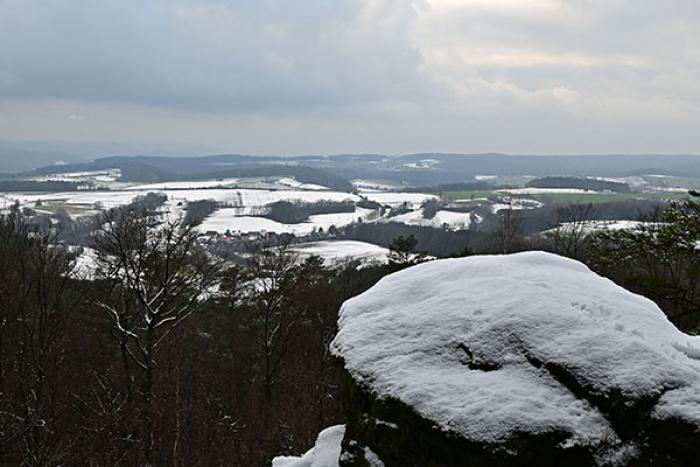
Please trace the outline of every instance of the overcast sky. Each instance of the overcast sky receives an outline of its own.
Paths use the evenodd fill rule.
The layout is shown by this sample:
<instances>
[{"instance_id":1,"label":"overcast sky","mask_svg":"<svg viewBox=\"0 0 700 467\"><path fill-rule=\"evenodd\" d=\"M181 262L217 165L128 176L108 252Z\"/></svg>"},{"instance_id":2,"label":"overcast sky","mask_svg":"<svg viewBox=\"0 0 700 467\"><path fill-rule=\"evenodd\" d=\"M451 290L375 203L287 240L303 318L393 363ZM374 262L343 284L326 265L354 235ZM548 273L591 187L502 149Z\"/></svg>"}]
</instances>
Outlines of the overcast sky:
<instances>
[{"instance_id":1,"label":"overcast sky","mask_svg":"<svg viewBox=\"0 0 700 467\"><path fill-rule=\"evenodd\" d=\"M99 0L0 0L0 139L187 143L229 152L271 154L372 152L377 153L435 152L580 153L700 153L700 0Z\"/></svg>"}]
</instances>

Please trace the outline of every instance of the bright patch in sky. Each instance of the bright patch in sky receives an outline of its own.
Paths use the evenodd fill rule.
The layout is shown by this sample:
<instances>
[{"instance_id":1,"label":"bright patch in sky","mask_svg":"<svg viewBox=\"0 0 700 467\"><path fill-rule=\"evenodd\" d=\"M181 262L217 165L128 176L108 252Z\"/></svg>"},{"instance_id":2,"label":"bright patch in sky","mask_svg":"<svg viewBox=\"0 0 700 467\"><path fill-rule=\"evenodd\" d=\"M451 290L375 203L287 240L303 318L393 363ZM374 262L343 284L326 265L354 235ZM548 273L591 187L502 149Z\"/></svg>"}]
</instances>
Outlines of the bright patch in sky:
<instances>
[{"instance_id":1,"label":"bright patch in sky","mask_svg":"<svg viewBox=\"0 0 700 467\"><path fill-rule=\"evenodd\" d=\"M339 0L332 2L275 0L259 2L204 0L103 0L99 2L43 2L39 0L0 0L0 139L85 140L133 142L161 141L218 148L225 152L290 154L368 152L653 153L700 153L700 26L700 1L670 0L665 2L544 0Z\"/></svg>"}]
</instances>

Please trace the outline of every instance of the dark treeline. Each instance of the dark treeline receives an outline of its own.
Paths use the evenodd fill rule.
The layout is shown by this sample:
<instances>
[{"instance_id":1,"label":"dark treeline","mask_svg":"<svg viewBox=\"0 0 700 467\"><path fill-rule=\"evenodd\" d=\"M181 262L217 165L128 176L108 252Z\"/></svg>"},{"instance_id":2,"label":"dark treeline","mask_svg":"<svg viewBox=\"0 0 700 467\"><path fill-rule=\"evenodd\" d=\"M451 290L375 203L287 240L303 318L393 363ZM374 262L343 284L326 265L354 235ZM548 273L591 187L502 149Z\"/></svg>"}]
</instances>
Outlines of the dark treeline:
<instances>
[{"instance_id":1,"label":"dark treeline","mask_svg":"<svg viewBox=\"0 0 700 467\"><path fill-rule=\"evenodd\" d=\"M529 181L527 184L528 187L539 188L568 188L588 190L599 191L630 192L630 186L626 183L617 182L590 178L564 177L544 177Z\"/></svg>"},{"instance_id":2,"label":"dark treeline","mask_svg":"<svg viewBox=\"0 0 700 467\"><path fill-rule=\"evenodd\" d=\"M52 192L77 191L85 185L66 181L43 181L21 180L0 180L0 192Z\"/></svg>"},{"instance_id":3,"label":"dark treeline","mask_svg":"<svg viewBox=\"0 0 700 467\"><path fill-rule=\"evenodd\" d=\"M410 192L416 192L439 193L461 191L487 191L508 188L505 186L489 184L488 182L480 181L475 181L471 182L466 182L442 184L412 188L406 188L405 191Z\"/></svg>"},{"instance_id":4,"label":"dark treeline","mask_svg":"<svg viewBox=\"0 0 700 467\"><path fill-rule=\"evenodd\" d=\"M213 200L201 200L197 201L192 201L187 203L185 214L183 221L183 225L198 225L219 208L219 203Z\"/></svg>"},{"instance_id":5,"label":"dark treeline","mask_svg":"<svg viewBox=\"0 0 700 467\"><path fill-rule=\"evenodd\" d=\"M389 222L387 223L362 223L352 224L337 230L337 238L362 241L368 242L388 247L393 243L396 238L412 236L418 241L418 248L430 255L438 257L448 257L462 254L466 248L481 251L490 251L493 247L493 237L492 232L464 230L458 231L446 230L420 226L413 226L400 223Z\"/></svg>"},{"instance_id":6,"label":"dark treeline","mask_svg":"<svg viewBox=\"0 0 700 467\"><path fill-rule=\"evenodd\" d=\"M355 210L355 204L351 201L321 201L312 203L308 203L299 201L278 201L267 205L268 210L264 216L281 223L292 224L300 223L308 221L309 217L313 215L354 212Z\"/></svg>"},{"instance_id":7,"label":"dark treeline","mask_svg":"<svg viewBox=\"0 0 700 467\"><path fill-rule=\"evenodd\" d=\"M338 174L319 168L272 159L267 163L257 163L263 158L239 156L185 157L179 158L139 156L133 157L117 156L97 160L89 163L68 164L63 166L52 166L36 169L28 174L35 175L114 169L121 170L121 181L144 182L158 182L217 179L227 177L293 177L300 182L321 185L338 191L351 192L353 187L348 179Z\"/></svg>"}]
</instances>

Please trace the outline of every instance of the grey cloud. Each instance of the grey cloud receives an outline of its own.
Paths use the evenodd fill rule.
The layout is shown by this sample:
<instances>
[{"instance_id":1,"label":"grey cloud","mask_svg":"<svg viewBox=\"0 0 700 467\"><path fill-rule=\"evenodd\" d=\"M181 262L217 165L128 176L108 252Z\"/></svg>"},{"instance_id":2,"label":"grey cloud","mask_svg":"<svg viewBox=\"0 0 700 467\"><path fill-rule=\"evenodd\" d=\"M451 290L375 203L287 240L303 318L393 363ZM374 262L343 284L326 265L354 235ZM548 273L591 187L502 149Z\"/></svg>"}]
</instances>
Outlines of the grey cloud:
<instances>
[{"instance_id":1,"label":"grey cloud","mask_svg":"<svg viewBox=\"0 0 700 467\"><path fill-rule=\"evenodd\" d=\"M441 151L581 152L700 151L700 22L700 2L694 0L322 0L0 0L0 138L51 138L119 140L176 140L185 144L215 141L218 147L250 152ZM546 8L527 6L546 3Z\"/></svg>"},{"instance_id":2,"label":"grey cloud","mask_svg":"<svg viewBox=\"0 0 700 467\"><path fill-rule=\"evenodd\" d=\"M388 30L374 29L364 2L350 0L318 1L293 1L154 0L148 2L129 0L74 0L45 2L34 0L1 0L0 6L0 94L4 98L49 98L109 101L216 111L229 111L331 106L370 101L388 101L422 91L427 86L417 72L418 55L405 40L405 33L414 13L409 3L387 2L387 18L377 17L376 21L390 20Z\"/></svg>"}]
</instances>

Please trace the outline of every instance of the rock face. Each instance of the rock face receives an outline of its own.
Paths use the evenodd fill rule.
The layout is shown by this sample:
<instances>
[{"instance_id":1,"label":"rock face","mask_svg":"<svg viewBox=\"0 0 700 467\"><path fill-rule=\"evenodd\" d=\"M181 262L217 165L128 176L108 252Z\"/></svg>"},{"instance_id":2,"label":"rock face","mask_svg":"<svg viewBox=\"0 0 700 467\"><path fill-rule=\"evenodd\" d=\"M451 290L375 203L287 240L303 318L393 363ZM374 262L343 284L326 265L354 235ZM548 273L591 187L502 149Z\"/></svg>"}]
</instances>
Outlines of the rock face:
<instances>
[{"instance_id":1,"label":"rock face","mask_svg":"<svg viewBox=\"0 0 700 467\"><path fill-rule=\"evenodd\" d=\"M547 253L533 252L504 256L481 256L430 262L387 276L369 291L344 303L340 314L339 332L331 347L346 369L347 425L340 465L371 466L365 453L385 466L542 465L693 465L700 457L700 339L678 331L653 302L630 292L597 275L578 262Z\"/></svg>"}]
</instances>

